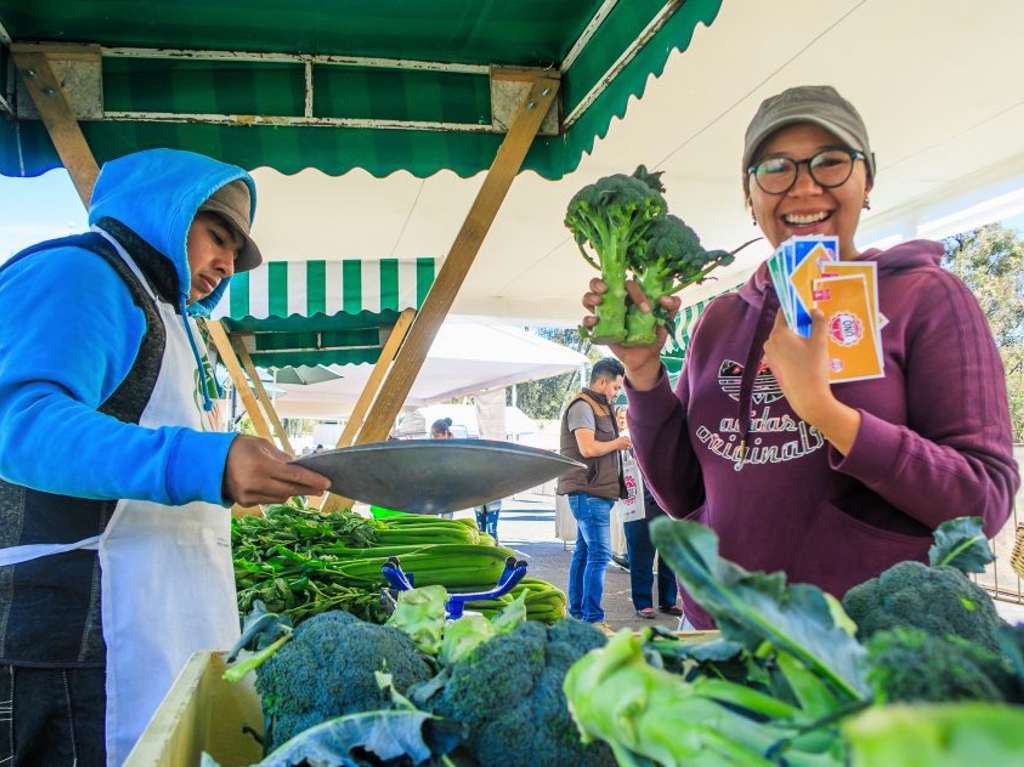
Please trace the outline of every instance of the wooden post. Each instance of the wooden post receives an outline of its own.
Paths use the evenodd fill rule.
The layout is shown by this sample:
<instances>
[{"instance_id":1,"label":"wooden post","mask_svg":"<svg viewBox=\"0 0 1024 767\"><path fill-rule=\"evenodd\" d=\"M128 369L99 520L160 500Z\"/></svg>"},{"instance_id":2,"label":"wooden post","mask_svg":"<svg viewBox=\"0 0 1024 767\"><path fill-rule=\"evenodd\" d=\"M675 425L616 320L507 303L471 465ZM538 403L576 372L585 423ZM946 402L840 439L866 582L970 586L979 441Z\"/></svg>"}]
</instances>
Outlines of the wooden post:
<instances>
[{"instance_id":1,"label":"wooden post","mask_svg":"<svg viewBox=\"0 0 1024 767\"><path fill-rule=\"evenodd\" d=\"M259 436L273 442L273 436L256 399L250 390L246 377L224 328L219 320L206 320L205 325L211 340L216 348L221 359L225 365Z\"/></svg>"},{"instance_id":2,"label":"wooden post","mask_svg":"<svg viewBox=\"0 0 1024 767\"><path fill-rule=\"evenodd\" d=\"M69 173L83 204L88 208L95 182L99 172L98 165L85 139L74 113L69 104L61 84L55 75L43 48L37 45L11 44L11 51L16 65L20 73L64 166ZM99 49L83 48L80 55L99 56Z\"/></svg>"},{"instance_id":3,"label":"wooden post","mask_svg":"<svg viewBox=\"0 0 1024 767\"><path fill-rule=\"evenodd\" d=\"M403 311L391 331L382 348L381 353L355 405L348 421L337 443L336 448L347 447L355 441L364 421L364 417L375 399L388 370L399 351L415 317L415 310L410 308ZM319 507L325 513L351 508L352 500L328 492Z\"/></svg>"},{"instance_id":4,"label":"wooden post","mask_svg":"<svg viewBox=\"0 0 1024 767\"><path fill-rule=\"evenodd\" d=\"M373 403L385 378L387 372L398 353L415 318L416 312L410 308L402 312L384 344L380 355L355 405L343 432L337 443L338 448L346 447L353 443L364 423L367 412Z\"/></svg>"},{"instance_id":5,"label":"wooden post","mask_svg":"<svg viewBox=\"0 0 1024 767\"><path fill-rule=\"evenodd\" d=\"M238 357L251 382L257 398L262 407L265 414L269 419L283 450L293 457L295 454L282 423L275 410L259 377L258 372L241 338L229 337Z\"/></svg>"},{"instance_id":6,"label":"wooden post","mask_svg":"<svg viewBox=\"0 0 1024 767\"><path fill-rule=\"evenodd\" d=\"M539 129L556 96L560 84L556 74L538 77L520 107L447 257L410 330L407 338L359 435L358 443L376 442L386 438L422 366L436 333L448 312Z\"/></svg>"}]
</instances>

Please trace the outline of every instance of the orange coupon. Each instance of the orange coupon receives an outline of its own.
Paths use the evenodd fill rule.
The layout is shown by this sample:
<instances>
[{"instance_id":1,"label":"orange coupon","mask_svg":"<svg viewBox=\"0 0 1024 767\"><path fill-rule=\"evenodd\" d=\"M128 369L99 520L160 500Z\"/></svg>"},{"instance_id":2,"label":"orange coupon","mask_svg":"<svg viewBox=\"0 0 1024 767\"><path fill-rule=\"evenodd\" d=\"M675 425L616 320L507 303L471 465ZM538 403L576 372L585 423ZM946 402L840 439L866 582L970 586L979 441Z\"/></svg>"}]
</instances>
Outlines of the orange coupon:
<instances>
[{"instance_id":1,"label":"orange coupon","mask_svg":"<svg viewBox=\"0 0 1024 767\"><path fill-rule=\"evenodd\" d=\"M866 279L867 291L871 310L870 315L876 334L880 332L882 324L878 322L879 315L878 308L877 263L873 261L855 261L851 262L831 262L823 270L821 277L846 276L861 274Z\"/></svg>"},{"instance_id":2,"label":"orange coupon","mask_svg":"<svg viewBox=\"0 0 1024 767\"><path fill-rule=\"evenodd\" d=\"M872 305L869 298L867 280L863 274L820 278L813 284L813 296L818 308L825 316L830 362L830 382L835 383L872 379L884 376L883 363L873 316Z\"/></svg>"},{"instance_id":3,"label":"orange coupon","mask_svg":"<svg viewBox=\"0 0 1024 767\"><path fill-rule=\"evenodd\" d=\"M834 255L823 244L818 243L796 267L790 276L790 281L808 316L814 305L812 293L814 281L819 278L830 269Z\"/></svg>"}]
</instances>

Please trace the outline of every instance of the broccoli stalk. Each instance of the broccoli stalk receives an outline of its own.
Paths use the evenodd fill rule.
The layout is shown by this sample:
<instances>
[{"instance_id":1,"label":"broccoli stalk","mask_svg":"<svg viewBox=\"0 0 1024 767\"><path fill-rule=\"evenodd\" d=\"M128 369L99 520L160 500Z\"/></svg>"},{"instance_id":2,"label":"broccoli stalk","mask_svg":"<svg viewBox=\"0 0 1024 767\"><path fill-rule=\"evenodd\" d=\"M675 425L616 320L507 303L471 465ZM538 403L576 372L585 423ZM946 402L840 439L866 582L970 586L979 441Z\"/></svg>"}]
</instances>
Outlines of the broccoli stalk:
<instances>
[{"instance_id":1,"label":"broccoli stalk","mask_svg":"<svg viewBox=\"0 0 1024 767\"><path fill-rule=\"evenodd\" d=\"M608 289L596 311L597 323L590 331L580 330L584 337L588 336L597 344L621 343L626 337L626 282L630 251L638 246L651 222L666 213L667 205L660 193L663 189L657 174L649 174L643 165L631 176L619 174L603 178L579 191L570 201L565 220L585 260L599 272ZM583 247L588 243L597 258L592 257Z\"/></svg>"},{"instance_id":2,"label":"broccoli stalk","mask_svg":"<svg viewBox=\"0 0 1024 767\"><path fill-rule=\"evenodd\" d=\"M656 330L658 325L665 325L669 322L659 303L661 298L672 295L691 285L702 283L716 267L732 264L736 252L757 240L750 241L731 252L719 250L705 251L693 229L676 216L667 215L654 220L629 254L630 266L636 280L654 309L650 312L643 312L636 306L629 306L627 316L627 332L624 345L651 345L657 342Z\"/></svg>"}]
</instances>

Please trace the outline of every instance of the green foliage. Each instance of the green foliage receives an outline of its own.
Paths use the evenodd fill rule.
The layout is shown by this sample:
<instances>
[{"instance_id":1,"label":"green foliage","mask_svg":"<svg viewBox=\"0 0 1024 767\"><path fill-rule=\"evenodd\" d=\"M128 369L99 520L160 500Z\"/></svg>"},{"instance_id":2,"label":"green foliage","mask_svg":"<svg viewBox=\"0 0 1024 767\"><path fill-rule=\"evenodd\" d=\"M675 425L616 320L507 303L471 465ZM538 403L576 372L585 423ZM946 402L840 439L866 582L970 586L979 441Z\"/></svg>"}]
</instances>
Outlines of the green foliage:
<instances>
[{"instance_id":1,"label":"green foliage","mask_svg":"<svg viewBox=\"0 0 1024 767\"><path fill-rule=\"evenodd\" d=\"M958 569L948 566L930 567L914 560L896 564L877 577L855 586L844 596L843 605L858 627L858 637L864 640L878 632L903 626L918 628L939 637L953 635L974 642L992 652L998 652L997 629L1004 624L997 612L990 596Z\"/></svg>"},{"instance_id":2,"label":"green foliage","mask_svg":"<svg viewBox=\"0 0 1024 767\"><path fill-rule=\"evenodd\" d=\"M983 530L983 520L979 517L961 517L942 523L935 531L933 544L929 550L929 561L932 566L948 565L956 568L965 573L983 573L987 564L996 560Z\"/></svg>"},{"instance_id":3,"label":"green foliage","mask_svg":"<svg viewBox=\"0 0 1024 767\"><path fill-rule=\"evenodd\" d=\"M601 739L610 745L620 765L692 765L696 767L771 767L780 763L794 767L840 767L843 763L843 743L832 731L805 738L803 728L809 721L808 712L746 686L703 676L689 682L649 664L644 652L646 633L636 636L624 629L602 649L591 653L574 665L565 678L564 689L572 714L586 740ZM785 743L782 762L768 755Z\"/></svg>"},{"instance_id":4,"label":"green foliage","mask_svg":"<svg viewBox=\"0 0 1024 767\"><path fill-rule=\"evenodd\" d=\"M835 606L829 604L821 590L808 584L787 585L784 573L751 573L718 555L718 537L711 529L696 523L666 519L656 520L651 526L651 537L661 555L677 575L685 588L715 620L724 638L741 644L753 653L765 643L790 655L829 682L841 699L855 700L867 689L862 672L863 649L844 629L842 620L836 621Z\"/></svg>"},{"instance_id":5,"label":"green foliage","mask_svg":"<svg viewBox=\"0 0 1024 767\"><path fill-rule=\"evenodd\" d=\"M429 655L437 655L441 648L442 635L445 630L447 590L441 585L432 585L399 592L395 609L386 624L402 631L410 637L421 651Z\"/></svg>"},{"instance_id":6,"label":"green foliage","mask_svg":"<svg viewBox=\"0 0 1024 767\"><path fill-rule=\"evenodd\" d=\"M1005 368L1014 439L1018 442L1024 441L1024 239L1014 230L999 224L992 224L945 239L946 252L942 265L959 277L975 295L987 319Z\"/></svg>"},{"instance_id":7,"label":"green foliage","mask_svg":"<svg viewBox=\"0 0 1024 767\"><path fill-rule=\"evenodd\" d=\"M970 702L925 706L896 706L874 707L844 723L842 732L851 745L853 767L972 767L984 765L1019 765L1024 751L1024 708L986 703Z\"/></svg>"}]
</instances>

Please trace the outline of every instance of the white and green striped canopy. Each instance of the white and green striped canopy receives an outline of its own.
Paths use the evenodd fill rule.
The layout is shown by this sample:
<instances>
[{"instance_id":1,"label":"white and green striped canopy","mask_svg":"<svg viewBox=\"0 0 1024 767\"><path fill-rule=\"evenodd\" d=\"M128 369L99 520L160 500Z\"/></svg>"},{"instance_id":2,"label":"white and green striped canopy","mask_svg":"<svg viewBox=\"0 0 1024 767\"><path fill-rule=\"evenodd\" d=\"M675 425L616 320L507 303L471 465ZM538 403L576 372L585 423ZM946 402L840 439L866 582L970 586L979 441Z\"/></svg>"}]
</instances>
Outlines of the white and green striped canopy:
<instances>
[{"instance_id":1,"label":"white and green striped canopy","mask_svg":"<svg viewBox=\"0 0 1024 767\"><path fill-rule=\"evenodd\" d=\"M234 276L218 307L219 317L240 321L248 319L285 318L295 315L309 318L317 315L356 314L363 312L400 311L406 308L419 308L433 282L436 271L436 258L419 258L414 261L394 259L368 260L351 259L296 261L269 261L254 270Z\"/></svg>"},{"instance_id":2,"label":"white and green striped canopy","mask_svg":"<svg viewBox=\"0 0 1024 767\"><path fill-rule=\"evenodd\" d=\"M384 259L376 260L349 259L298 261L267 261L255 270L234 276L213 317L224 321L230 331L241 336L255 364L261 367L278 367L294 365L361 364L376 361L387 333L384 329L394 324L402 310L421 306L434 281L438 259L420 258L415 260Z\"/></svg>"}]
</instances>

